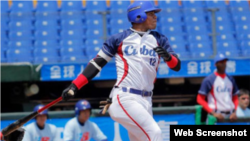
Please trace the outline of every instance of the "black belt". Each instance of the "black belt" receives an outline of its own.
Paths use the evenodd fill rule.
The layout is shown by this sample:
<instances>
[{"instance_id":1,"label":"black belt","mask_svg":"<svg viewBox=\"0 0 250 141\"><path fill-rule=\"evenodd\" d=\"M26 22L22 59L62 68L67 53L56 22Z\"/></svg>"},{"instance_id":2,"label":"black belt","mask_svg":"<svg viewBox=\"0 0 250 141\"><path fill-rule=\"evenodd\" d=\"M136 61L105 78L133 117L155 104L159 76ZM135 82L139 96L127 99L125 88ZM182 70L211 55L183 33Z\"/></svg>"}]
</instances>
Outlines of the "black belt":
<instances>
[{"instance_id":1,"label":"black belt","mask_svg":"<svg viewBox=\"0 0 250 141\"><path fill-rule=\"evenodd\" d=\"M230 114L234 112L235 111L219 111L215 110L215 112L218 112L224 114Z\"/></svg>"},{"instance_id":2,"label":"black belt","mask_svg":"<svg viewBox=\"0 0 250 141\"><path fill-rule=\"evenodd\" d=\"M129 92L130 93L139 95L144 96L152 96L153 94L153 92L151 91L140 90L132 88L124 87L119 87L121 88L123 92ZM117 86L115 86L115 88L120 88Z\"/></svg>"}]
</instances>

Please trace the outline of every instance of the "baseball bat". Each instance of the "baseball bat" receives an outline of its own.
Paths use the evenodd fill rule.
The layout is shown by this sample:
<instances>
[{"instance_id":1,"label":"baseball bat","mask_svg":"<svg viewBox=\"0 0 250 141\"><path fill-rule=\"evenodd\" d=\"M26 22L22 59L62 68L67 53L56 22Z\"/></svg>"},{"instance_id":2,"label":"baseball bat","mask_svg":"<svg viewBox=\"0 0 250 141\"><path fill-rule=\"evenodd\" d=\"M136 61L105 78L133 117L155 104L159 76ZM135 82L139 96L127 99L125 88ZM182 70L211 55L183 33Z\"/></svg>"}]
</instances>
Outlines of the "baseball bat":
<instances>
[{"instance_id":1,"label":"baseball bat","mask_svg":"<svg viewBox=\"0 0 250 141\"><path fill-rule=\"evenodd\" d=\"M42 108L34 112L33 112L27 116L22 118L23 119L20 119L11 124L3 129L2 131L2 135L5 136L9 135L10 134L20 127L26 123L30 120L32 119L40 113L54 105L62 100L62 97L60 97L55 100L46 105ZM74 95L74 91L73 90L70 90L67 92L73 96Z\"/></svg>"}]
</instances>

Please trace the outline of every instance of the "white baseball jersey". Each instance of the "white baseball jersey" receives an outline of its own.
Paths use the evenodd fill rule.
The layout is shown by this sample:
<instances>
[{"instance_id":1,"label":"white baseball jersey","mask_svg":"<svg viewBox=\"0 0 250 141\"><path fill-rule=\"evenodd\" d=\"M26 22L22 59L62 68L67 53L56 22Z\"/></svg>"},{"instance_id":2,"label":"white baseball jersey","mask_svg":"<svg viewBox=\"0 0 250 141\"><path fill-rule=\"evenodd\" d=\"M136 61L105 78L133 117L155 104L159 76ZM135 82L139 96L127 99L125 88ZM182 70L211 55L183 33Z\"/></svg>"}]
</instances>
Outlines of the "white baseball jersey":
<instances>
[{"instance_id":1,"label":"white baseball jersey","mask_svg":"<svg viewBox=\"0 0 250 141\"><path fill-rule=\"evenodd\" d=\"M171 48L168 42L168 39L163 35L157 32L153 31L144 32L143 36L139 35L138 32L134 32L133 29L128 29L120 33L116 34L110 37L104 44L102 50L97 54L105 59L107 55L110 57L115 57L116 63L117 75L117 79L116 86L120 86L129 87L141 90L152 91L154 87L154 83L156 76L157 72L157 68L160 62L160 58L157 53L152 49L156 47L160 46L167 50L170 54L176 55Z\"/></svg>"},{"instance_id":2,"label":"white baseball jersey","mask_svg":"<svg viewBox=\"0 0 250 141\"><path fill-rule=\"evenodd\" d=\"M200 89L198 92L200 94L206 95L207 97L208 104L211 109L221 111L231 111L235 109L235 106L232 100L233 95L239 94L238 93L238 88L233 77L227 75L226 74L224 78L220 77L217 72L214 73L206 77L203 81Z\"/></svg>"},{"instance_id":3,"label":"white baseball jersey","mask_svg":"<svg viewBox=\"0 0 250 141\"><path fill-rule=\"evenodd\" d=\"M236 112L236 116L239 117L250 117L250 109L248 108L247 107L244 111L240 106L238 106Z\"/></svg>"},{"instance_id":4,"label":"white baseball jersey","mask_svg":"<svg viewBox=\"0 0 250 141\"><path fill-rule=\"evenodd\" d=\"M64 131L64 141L88 141L92 138L97 141L107 141L107 138L102 132L96 124L90 121L89 120L85 122L83 126L80 124L76 117L74 118L73 118L66 123Z\"/></svg>"},{"instance_id":5,"label":"white baseball jersey","mask_svg":"<svg viewBox=\"0 0 250 141\"><path fill-rule=\"evenodd\" d=\"M23 141L56 141L56 126L53 126L55 125L45 123L45 126L43 130L39 129L36 123L37 122L32 122L34 123L31 123L26 126L25 127L25 132L24 136Z\"/></svg>"}]
</instances>

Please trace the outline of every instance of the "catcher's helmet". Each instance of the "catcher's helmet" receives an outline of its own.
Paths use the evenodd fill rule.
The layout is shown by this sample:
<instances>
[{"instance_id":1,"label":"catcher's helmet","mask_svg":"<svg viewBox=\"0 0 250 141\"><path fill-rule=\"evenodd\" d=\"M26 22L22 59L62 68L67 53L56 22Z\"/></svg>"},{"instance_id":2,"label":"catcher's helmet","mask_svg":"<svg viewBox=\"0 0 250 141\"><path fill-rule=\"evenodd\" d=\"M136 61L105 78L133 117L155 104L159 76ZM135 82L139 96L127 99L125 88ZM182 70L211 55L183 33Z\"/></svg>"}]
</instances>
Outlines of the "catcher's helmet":
<instances>
[{"instance_id":1,"label":"catcher's helmet","mask_svg":"<svg viewBox=\"0 0 250 141\"><path fill-rule=\"evenodd\" d=\"M161 11L161 9L155 7L153 3L150 1L135 1L135 2L128 6L127 11L128 20L133 23L143 23L147 18L146 12L155 11L157 13Z\"/></svg>"},{"instance_id":2,"label":"catcher's helmet","mask_svg":"<svg viewBox=\"0 0 250 141\"><path fill-rule=\"evenodd\" d=\"M81 110L85 110L90 109L91 111L91 106L89 102L86 100L80 100L76 103L75 108L75 115L79 115L79 114Z\"/></svg>"},{"instance_id":3,"label":"catcher's helmet","mask_svg":"<svg viewBox=\"0 0 250 141\"><path fill-rule=\"evenodd\" d=\"M39 110L40 109L44 107L44 105L40 104L36 106L35 105L33 112L34 110L34 112ZM48 115L48 110L47 109L45 110L38 114L41 115Z\"/></svg>"}]
</instances>

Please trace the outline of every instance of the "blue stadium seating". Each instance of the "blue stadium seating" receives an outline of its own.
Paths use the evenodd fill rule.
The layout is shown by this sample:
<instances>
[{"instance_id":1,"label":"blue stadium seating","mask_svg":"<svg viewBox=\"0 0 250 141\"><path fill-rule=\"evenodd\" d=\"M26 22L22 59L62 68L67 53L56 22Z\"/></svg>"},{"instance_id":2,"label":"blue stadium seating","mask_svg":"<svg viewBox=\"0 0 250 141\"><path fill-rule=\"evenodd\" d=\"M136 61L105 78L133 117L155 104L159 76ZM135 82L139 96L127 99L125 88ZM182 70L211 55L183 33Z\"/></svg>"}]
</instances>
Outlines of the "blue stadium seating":
<instances>
[{"instance_id":1,"label":"blue stadium seating","mask_svg":"<svg viewBox=\"0 0 250 141\"><path fill-rule=\"evenodd\" d=\"M206 7L211 8L226 8L227 6L226 2L225 1L217 0L205 0Z\"/></svg>"},{"instance_id":2,"label":"blue stadium seating","mask_svg":"<svg viewBox=\"0 0 250 141\"><path fill-rule=\"evenodd\" d=\"M22 48L32 49L32 47L33 49L32 40L18 40L12 41L10 40L8 44L8 47L11 48L24 49Z\"/></svg>"},{"instance_id":3,"label":"blue stadium seating","mask_svg":"<svg viewBox=\"0 0 250 141\"><path fill-rule=\"evenodd\" d=\"M246 34L237 34L237 38L239 41L246 40L250 40L250 33Z\"/></svg>"},{"instance_id":4,"label":"blue stadium seating","mask_svg":"<svg viewBox=\"0 0 250 141\"><path fill-rule=\"evenodd\" d=\"M1 63L5 63L7 61L6 56L6 51L1 48Z\"/></svg>"},{"instance_id":5,"label":"blue stadium seating","mask_svg":"<svg viewBox=\"0 0 250 141\"><path fill-rule=\"evenodd\" d=\"M110 28L120 28L127 29L131 27L131 23L129 22L127 18L119 18L115 19L111 19L109 24Z\"/></svg>"},{"instance_id":6,"label":"blue stadium seating","mask_svg":"<svg viewBox=\"0 0 250 141\"><path fill-rule=\"evenodd\" d=\"M176 16L169 16L167 17L161 17L159 20L159 25L160 23L163 27L163 25L167 26L176 25L183 25L182 19L180 17Z\"/></svg>"},{"instance_id":7,"label":"blue stadium seating","mask_svg":"<svg viewBox=\"0 0 250 141\"><path fill-rule=\"evenodd\" d=\"M59 19L59 15L58 12L43 11L36 11L34 15L36 20L58 20Z\"/></svg>"},{"instance_id":8,"label":"blue stadium seating","mask_svg":"<svg viewBox=\"0 0 250 141\"><path fill-rule=\"evenodd\" d=\"M6 52L7 62L33 62L33 58L32 53L30 49L8 49Z\"/></svg>"},{"instance_id":9,"label":"blue stadium seating","mask_svg":"<svg viewBox=\"0 0 250 141\"><path fill-rule=\"evenodd\" d=\"M186 1L182 1L182 4L184 8L201 8L205 6L205 5L204 1L197 1L193 0L190 0Z\"/></svg>"},{"instance_id":10,"label":"blue stadium seating","mask_svg":"<svg viewBox=\"0 0 250 141\"><path fill-rule=\"evenodd\" d=\"M217 40L218 42L225 41L235 41L236 40L233 34L228 33L226 34L221 34L217 36Z\"/></svg>"},{"instance_id":11,"label":"blue stadium seating","mask_svg":"<svg viewBox=\"0 0 250 141\"><path fill-rule=\"evenodd\" d=\"M235 23L235 24L239 25L237 24L249 24L250 22L250 15L237 15L233 17L233 19Z\"/></svg>"},{"instance_id":12,"label":"blue stadium seating","mask_svg":"<svg viewBox=\"0 0 250 141\"><path fill-rule=\"evenodd\" d=\"M8 26L7 21L2 19L1 20L1 31L7 31L9 29Z\"/></svg>"},{"instance_id":13,"label":"blue stadium seating","mask_svg":"<svg viewBox=\"0 0 250 141\"><path fill-rule=\"evenodd\" d=\"M41 29L37 29L34 34L35 39L37 39L42 40L40 39L46 40L44 39L51 40L57 40L59 38L58 33L58 32L55 28L54 30L50 29L44 30L46 29L42 30L44 29L39 30Z\"/></svg>"},{"instance_id":14,"label":"blue stadium seating","mask_svg":"<svg viewBox=\"0 0 250 141\"><path fill-rule=\"evenodd\" d=\"M34 61L35 65L37 63L58 63L60 60L59 53L57 49L55 48L49 48L51 47L45 48L46 47L42 48L35 48L34 51L34 56L35 56Z\"/></svg>"},{"instance_id":15,"label":"blue stadium seating","mask_svg":"<svg viewBox=\"0 0 250 141\"><path fill-rule=\"evenodd\" d=\"M89 59L85 56L62 56L61 58L63 59L61 61L64 63L78 63L89 62Z\"/></svg>"},{"instance_id":16,"label":"blue stadium seating","mask_svg":"<svg viewBox=\"0 0 250 141\"><path fill-rule=\"evenodd\" d=\"M183 34L183 30L182 26L178 25L175 26L175 25L171 26L162 26L162 30L160 31L164 34L169 35L182 35Z\"/></svg>"},{"instance_id":17,"label":"blue stadium seating","mask_svg":"<svg viewBox=\"0 0 250 141\"><path fill-rule=\"evenodd\" d=\"M33 38L32 32L30 31L24 30L26 31L21 30L23 31L10 31L9 34L9 40L27 40L25 39L29 40L32 40Z\"/></svg>"},{"instance_id":18,"label":"blue stadium seating","mask_svg":"<svg viewBox=\"0 0 250 141\"><path fill-rule=\"evenodd\" d=\"M173 17L177 17L182 18L182 14L183 14L181 10L179 9L166 8L165 10L165 8L160 11L162 12L156 13L156 16L161 18L164 17L170 17L168 16ZM185 10L182 11L185 13Z\"/></svg>"},{"instance_id":19,"label":"blue stadium seating","mask_svg":"<svg viewBox=\"0 0 250 141\"><path fill-rule=\"evenodd\" d=\"M130 5L130 1L117 0L115 1L110 1L110 9L113 10L124 9L126 11L128 6Z\"/></svg>"},{"instance_id":20,"label":"blue stadium seating","mask_svg":"<svg viewBox=\"0 0 250 141\"><path fill-rule=\"evenodd\" d=\"M84 49L79 47L69 47L65 46L64 48L64 46L60 48L60 55L63 56L80 56L84 57L85 56L84 51Z\"/></svg>"},{"instance_id":21,"label":"blue stadium seating","mask_svg":"<svg viewBox=\"0 0 250 141\"><path fill-rule=\"evenodd\" d=\"M65 29L61 30L60 35L61 39L65 40L66 39L84 39L85 37L83 30L76 29L68 30L63 30Z\"/></svg>"},{"instance_id":22,"label":"blue stadium seating","mask_svg":"<svg viewBox=\"0 0 250 141\"><path fill-rule=\"evenodd\" d=\"M99 11L103 11L107 10L107 5L106 1L103 1L94 0L90 1L86 1L86 6L85 7L86 11L94 10Z\"/></svg>"},{"instance_id":23,"label":"blue stadium seating","mask_svg":"<svg viewBox=\"0 0 250 141\"><path fill-rule=\"evenodd\" d=\"M191 35L192 34L208 34L208 32L209 34L208 29L206 25L194 25L196 26L189 25L191 26L186 26L186 29L187 33Z\"/></svg>"},{"instance_id":24,"label":"blue stadium seating","mask_svg":"<svg viewBox=\"0 0 250 141\"><path fill-rule=\"evenodd\" d=\"M169 39L167 40L171 43L169 44L176 43L183 43L187 41L185 40L183 35L170 35L166 37Z\"/></svg>"},{"instance_id":25,"label":"blue stadium seating","mask_svg":"<svg viewBox=\"0 0 250 141\"><path fill-rule=\"evenodd\" d=\"M183 14L186 16L204 16L202 17L207 16L207 13L204 9L198 8L194 7L196 8L189 8L183 9Z\"/></svg>"},{"instance_id":26,"label":"blue stadium seating","mask_svg":"<svg viewBox=\"0 0 250 141\"><path fill-rule=\"evenodd\" d=\"M101 31L103 28L103 21L100 17L100 19L88 19L86 20L86 24L87 28L92 28L90 29L95 28L100 28Z\"/></svg>"},{"instance_id":27,"label":"blue stadium seating","mask_svg":"<svg viewBox=\"0 0 250 141\"><path fill-rule=\"evenodd\" d=\"M242 51L243 56L248 57L249 59L250 55L250 39L248 40L247 40L240 42L240 46Z\"/></svg>"},{"instance_id":28,"label":"blue stadium seating","mask_svg":"<svg viewBox=\"0 0 250 141\"><path fill-rule=\"evenodd\" d=\"M42 1L38 0L37 2L36 9L35 7L36 12L51 12L49 13L57 12L59 8L58 7L58 2L56 1Z\"/></svg>"},{"instance_id":29,"label":"blue stadium seating","mask_svg":"<svg viewBox=\"0 0 250 141\"><path fill-rule=\"evenodd\" d=\"M125 9L113 9L111 10L110 11L110 15L107 15L107 18L110 19L123 18L123 19L127 18L127 10Z\"/></svg>"},{"instance_id":30,"label":"blue stadium seating","mask_svg":"<svg viewBox=\"0 0 250 141\"><path fill-rule=\"evenodd\" d=\"M1 31L1 44L4 43L6 43L8 40L6 31Z\"/></svg>"},{"instance_id":31,"label":"blue stadium seating","mask_svg":"<svg viewBox=\"0 0 250 141\"><path fill-rule=\"evenodd\" d=\"M90 28L92 29L88 28L86 31L86 38L100 38L104 36L103 34L103 30L102 27L98 27L100 28Z\"/></svg>"},{"instance_id":32,"label":"blue stadium seating","mask_svg":"<svg viewBox=\"0 0 250 141\"><path fill-rule=\"evenodd\" d=\"M72 39L74 40L65 39L67 40L61 40L60 42L60 46L63 47L73 47L84 48L85 46L84 42L82 41L84 40L78 40Z\"/></svg>"},{"instance_id":33,"label":"blue stadium seating","mask_svg":"<svg viewBox=\"0 0 250 141\"><path fill-rule=\"evenodd\" d=\"M187 39L188 39L189 43L202 42L209 42L210 40L208 36L209 35L203 34L196 34L198 35L192 34L194 35L189 35Z\"/></svg>"},{"instance_id":34,"label":"blue stadium seating","mask_svg":"<svg viewBox=\"0 0 250 141\"><path fill-rule=\"evenodd\" d=\"M212 46L210 42L198 42L194 43L190 43L188 47L192 57L195 58L202 58L211 57L212 54L213 56L213 51Z\"/></svg>"},{"instance_id":35,"label":"blue stadium seating","mask_svg":"<svg viewBox=\"0 0 250 141\"><path fill-rule=\"evenodd\" d=\"M216 32L221 33L219 34L231 33L235 32L234 27L233 29L232 25L228 24L220 24L222 25L218 24L216 27Z\"/></svg>"},{"instance_id":36,"label":"blue stadium seating","mask_svg":"<svg viewBox=\"0 0 250 141\"><path fill-rule=\"evenodd\" d=\"M1 1L1 13L5 13L9 12L9 6L8 1Z\"/></svg>"},{"instance_id":37,"label":"blue stadium seating","mask_svg":"<svg viewBox=\"0 0 250 141\"><path fill-rule=\"evenodd\" d=\"M237 34L249 34L250 32L250 28L249 24L240 24L236 25L236 30Z\"/></svg>"},{"instance_id":38,"label":"blue stadium seating","mask_svg":"<svg viewBox=\"0 0 250 141\"><path fill-rule=\"evenodd\" d=\"M32 22L32 21L27 20L23 21L19 21L13 20L9 22L9 29L13 31L17 31L28 30L33 30L34 28Z\"/></svg>"},{"instance_id":39,"label":"blue stadium seating","mask_svg":"<svg viewBox=\"0 0 250 141\"><path fill-rule=\"evenodd\" d=\"M87 46L86 49L86 54L89 59L91 59L95 57L96 57L96 56L101 49L103 47L101 45L98 45L94 46Z\"/></svg>"},{"instance_id":40,"label":"blue stadium seating","mask_svg":"<svg viewBox=\"0 0 250 141\"><path fill-rule=\"evenodd\" d=\"M222 42L217 42L217 51L220 52L224 53L225 54L230 57L238 57L240 55L240 51L238 45L236 41L226 41Z\"/></svg>"},{"instance_id":41,"label":"blue stadium seating","mask_svg":"<svg viewBox=\"0 0 250 141\"><path fill-rule=\"evenodd\" d=\"M86 28L86 27L82 20L80 19L62 19L61 22L61 28L65 30L77 29L81 29Z\"/></svg>"},{"instance_id":42,"label":"blue stadium seating","mask_svg":"<svg viewBox=\"0 0 250 141\"><path fill-rule=\"evenodd\" d=\"M179 53L182 52L180 53L187 52L186 43L184 42L172 42L174 43L170 43L170 45L175 52Z\"/></svg>"},{"instance_id":43,"label":"blue stadium seating","mask_svg":"<svg viewBox=\"0 0 250 141\"><path fill-rule=\"evenodd\" d=\"M184 18L184 22L188 25L201 25L201 24L205 25L206 23L205 17L200 15L194 16L190 15L192 16L185 16Z\"/></svg>"},{"instance_id":44,"label":"blue stadium seating","mask_svg":"<svg viewBox=\"0 0 250 141\"><path fill-rule=\"evenodd\" d=\"M81 11L61 11L60 14L60 18L63 19L85 19L85 14Z\"/></svg>"},{"instance_id":45,"label":"blue stadium seating","mask_svg":"<svg viewBox=\"0 0 250 141\"><path fill-rule=\"evenodd\" d=\"M248 7L232 7L231 6L230 11L233 17L234 16L245 15L249 15L250 13L250 8Z\"/></svg>"},{"instance_id":46,"label":"blue stadium seating","mask_svg":"<svg viewBox=\"0 0 250 141\"><path fill-rule=\"evenodd\" d=\"M53 30L60 29L59 24L58 26L58 21L55 19L48 19L50 20L42 19L43 20L38 19L36 20L34 25L37 30Z\"/></svg>"},{"instance_id":47,"label":"blue stadium seating","mask_svg":"<svg viewBox=\"0 0 250 141\"><path fill-rule=\"evenodd\" d=\"M13 1L11 6L10 9L10 19L13 20L31 20L35 19L33 18L33 14L32 13L34 9L33 6L33 2L31 1Z\"/></svg>"},{"instance_id":48,"label":"blue stadium seating","mask_svg":"<svg viewBox=\"0 0 250 141\"><path fill-rule=\"evenodd\" d=\"M126 31L126 29L122 27L118 28L120 27L112 27L114 28L110 28L109 35L109 36L123 32L125 29Z\"/></svg>"},{"instance_id":49,"label":"blue stadium seating","mask_svg":"<svg viewBox=\"0 0 250 141\"><path fill-rule=\"evenodd\" d=\"M47 39L48 40L44 39L45 40L40 39L36 39L34 43L34 47L37 48L58 48L58 44L57 40L53 40Z\"/></svg>"},{"instance_id":50,"label":"blue stadium seating","mask_svg":"<svg viewBox=\"0 0 250 141\"><path fill-rule=\"evenodd\" d=\"M169 8L173 9L177 9L181 7L178 2L179 1L175 1L165 0L163 1L158 1L158 7L164 9Z\"/></svg>"},{"instance_id":51,"label":"blue stadium seating","mask_svg":"<svg viewBox=\"0 0 250 141\"><path fill-rule=\"evenodd\" d=\"M91 39L86 39L85 43L86 47L100 46L102 46L103 42L103 41L97 38L89 38Z\"/></svg>"},{"instance_id":52,"label":"blue stadium seating","mask_svg":"<svg viewBox=\"0 0 250 141\"><path fill-rule=\"evenodd\" d=\"M249 9L249 5L248 1L244 0L232 0L230 1L229 2L229 6L232 7L248 7Z\"/></svg>"},{"instance_id":53,"label":"blue stadium seating","mask_svg":"<svg viewBox=\"0 0 250 141\"><path fill-rule=\"evenodd\" d=\"M82 11L83 9L83 2L81 1L65 1L63 0L61 3L61 9L60 7L61 11Z\"/></svg>"}]
</instances>

